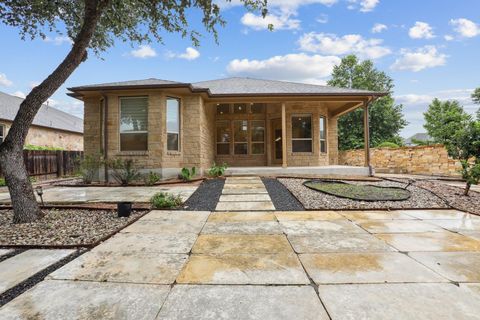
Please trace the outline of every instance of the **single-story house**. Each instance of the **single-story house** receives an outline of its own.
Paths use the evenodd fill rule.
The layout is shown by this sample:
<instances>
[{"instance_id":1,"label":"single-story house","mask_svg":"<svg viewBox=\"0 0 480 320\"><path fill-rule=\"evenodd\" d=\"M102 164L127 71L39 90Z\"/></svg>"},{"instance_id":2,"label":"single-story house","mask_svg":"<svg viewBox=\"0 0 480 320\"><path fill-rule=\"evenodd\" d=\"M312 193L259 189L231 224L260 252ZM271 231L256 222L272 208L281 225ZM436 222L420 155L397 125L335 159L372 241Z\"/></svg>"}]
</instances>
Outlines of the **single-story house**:
<instances>
[{"instance_id":1,"label":"single-story house","mask_svg":"<svg viewBox=\"0 0 480 320\"><path fill-rule=\"evenodd\" d=\"M70 95L84 101L84 145L86 154L102 154L105 158L122 157L134 158L144 171L155 171L166 177L177 175L182 167L197 167L203 171L215 163L224 163L239 170L246 167L268 170L268 168L302 168L312 173L321 168L334 168L338 163L337 118L359 107L366 109L365 125L368 129L368 106L371 101L385 94L377 92L298 83L247 78L228 78L217 80L189 83L150 79L79 86L70 88ZM366 160L361 172L369 172L368 130L366 130ZM339 173L351 174L344 169Z\"/></svg>"},{"instance_id":2,"label":"single-story house","mask_svg":"<svg viewBox=\"0 0 480 320\"><path fill-rule=\"evenodd\" d=\"M72 115L47 105L43 105L35 117L28 133L25 144L44 147L51 147L77 151L83 150L83 119ZM20 105L24 99L15 96L0 92L0 144L4 140L19 109Z\"/></svg>"}]
</instances>

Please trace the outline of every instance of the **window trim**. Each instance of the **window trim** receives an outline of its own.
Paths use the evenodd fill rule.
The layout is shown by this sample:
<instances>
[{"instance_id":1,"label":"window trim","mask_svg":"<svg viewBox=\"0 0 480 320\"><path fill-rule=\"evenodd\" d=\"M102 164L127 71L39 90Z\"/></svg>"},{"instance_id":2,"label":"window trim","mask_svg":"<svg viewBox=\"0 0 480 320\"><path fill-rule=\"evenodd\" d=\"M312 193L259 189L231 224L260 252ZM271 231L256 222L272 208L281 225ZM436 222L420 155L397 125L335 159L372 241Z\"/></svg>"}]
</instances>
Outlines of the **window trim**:
<instances>
[{"instance_id":1,"label":"window trim","mask_svg":"<svg viewBox=\"0 0 480 320\"><path fill-rule=\"evenodd\" d=\"M291 151L292 153L303 154L313 154L314 152L313 139L313 115L310 113L306 114L292 114L291 117ZM293 135L293 119L296 117L310 117L311 121L311 137L309 138L294 138ZM311 141L311 151L294 151L293 148L293 142L295 141Z\"/></svg>"},{"instance_id":2,"label":"window trim","mask_svg":"<svg viewBox=\"0 0 480 320\"><path fill-rule=\"evenodd\" d=\"M234 119L236 120L232 120L232 135L233 135L232 139L233 145L233 155L243 156L247 156L251 155L249 151L249 135L250 125L248 120L244 119ZM247 129L246 131L247 137L246 141L238 142L236 142L235 137L235 122L246 122L247 124ZM247 152L246 154L244 153L239 154L235 153L235 145L238 144L246 144L247 146Z\"/></svg>"},{"instance_id":3,"label":"window trim","mask_svg":"<svg viewBox=\"0 0 480 320\"><path fill-rule=\"evenodd\" d=\"M181 153L182 151L182 145L181 141L182 139L181 135L182 129L182 101L180 97L170 96L166 96L165 101L165 119L166 141L166 151L169 153ZM168 111L167 102L169 99L178 101L178 133L176 132L169 132L168 130ZM168 147L168 133L173 134L178 134L178 137L177 150L169 150Z\"/></svg>"},{"instance_id":4,"label":"window trim","mask_svg":"<svg viewBox=\"0 0 480 320\"><path fill-rule=\"evenodd\" d=\"M328 130L328 126L327 117L324 115L320 115L319 120L319 135L318 133L319 141L319 153L322 154L327 154L328 152L328 138L327 134ZM324 125L324 137L322 140L321 135L321 123L323 119ZM322 151L321 145L322 147L322 142L324 142L325 146L325 151Z\"/></svg>"},{"instance_id":5,"label":"window trim","mask_svg":"<svg viewBox=\"0 0 480 320\"><path fill-rule=\"evenodd\" d=\"M265 144L266 136L266 120L249 120L249 133L250 139L249 154L254 156L258 156L265 155L266 153L266 148ZM253 125L251 124L254 122L261 122L263 123L264 137L263 141L253 141L252 138L253 135L252 134ZM264 144L263 153L253 153L253 145L256 144Z\"/></svg>"},{"instance_id":6,"label":"window trim","mask_svg":"<svg viewBox=\"0 0 480 320\"><path fill-rule=\"evenodd\" d=\"M233 135L232 129L232 125L230 120L216 120L215 125L215 140L216 156L229 156L232 154L231 145L231 144L233 140L232 134ZM217 130L217 125L220 123L225 123L230 130L230 137L229 142L220 142L218 141ZM218 154L218 146L219 144L228 145L229 147L229 153L227 154Z\"/></svg>"},{"instance_id":7,"label":"window trim","mask_svg":"<svg viewBox=\"0 0 480 320\"><path fill-rule=\"evenodd\" d=\"M119 115L118 120L118 151L121 153L144 153L149 151L149 133L148 129L149 121L149 96L147 95L142 95L140 96L122 96L118 97L119 101L118 106L118 111ZM122 108L121 101L124 100L133 99L137 99L139 98L146 98L147 100L147 130L133 131L126 132L122 132L121 126L122 112ZM146 150L122 150L121 147L121 135L124 134L137 134L139 133L146 133L147 137L147 146Z\"/></svg>"}]
</instances>

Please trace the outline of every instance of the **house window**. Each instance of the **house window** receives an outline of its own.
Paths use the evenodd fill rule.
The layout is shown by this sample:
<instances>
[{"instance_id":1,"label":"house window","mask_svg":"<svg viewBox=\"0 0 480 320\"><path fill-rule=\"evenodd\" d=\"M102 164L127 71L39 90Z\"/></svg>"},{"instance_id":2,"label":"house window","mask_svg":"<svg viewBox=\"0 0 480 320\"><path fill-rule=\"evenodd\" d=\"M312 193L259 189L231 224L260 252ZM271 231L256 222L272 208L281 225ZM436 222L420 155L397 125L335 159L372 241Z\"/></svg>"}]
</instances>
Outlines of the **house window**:
<instances>
[{"instance_id":1,"label":"house window","mask_svg":"<svg viewBox=\"0 0 480 320\"><path fill-rule=\"evenodd\" d=\"M235 114L245 114L247 111L247 104L237 103L233 105L233 109Z\"/></svg>"},{"instance_id":2,"label":"house window","mask_svg":"<svg viewBox=\"0 0 480 320\"><path fill-rule=\"evenodd\" d=\"M292 118L292 152L312 152L312 119L311 115L293 115Z\"/></svg>"},{"instance_id":3,"label":"house window","mask_svg":"<svg viewBox=\"0 0 480 320\"><path fill-rule=\"evenodd\" d=\"M233 120L234 126L234 154L239 155L244 155L248 154L248 121L244 120L235 120L234 122Z\"/></svg>"},{"instance_id":4,"label":"house window","mask_svg":"<svg viewBox=\"0 0 480 320\"><path fill-rule=\"evenodd\" d=\"M180 151L180 100L175 98L167 98L166 107L167 105L167 113L166 117L167 125L167 151Z\"/></svg>"},{"instance_id":5,"label":"house window","mask_svg":"<svg viewBox=\"0 0 480 320\"><path fill-rule=\"evenodd\" d=\"M319 134L320 148L320 152L322 153L326 153L327 151L326 131L326 118L323 116L320 117L319 128Z\"/></svg>"},{"instance_id":6,"label":"house window","mask_svg":"<svg viewBox=\"0 0 480 320\"><path fill-rule=\"evenodd\" d=\"M0 124L0 144L3 143L5 136L5 125Z\"/></svg>"},{"instance_id":7,"label":"house window","mask_svg":"<svg viewBox=\"0 0 480 320\"><path fill-rule=\"evenodd\" d=\"M120 151L146 151L148 148L148 97L124 97L120 99Z\"/></svg>"},{"instance_id":8,"label":"house window","mask_svg":"<svg viewBox=\"0 0 480 320\"><path fill-rule=\"evenodd\" d=\"M258 120L254 121L251 121L251 154L258 155L264 154L265 152L265 122L262 120Z\"/></svg>"},{"instance_id":9,"label":"house window","mask_svg":"<svg viewBox=\"0 0 480 320\"><path fill-rule=\"evenodd\" d=\"M228 104L217 104L217 115L222 115L231 113L230 112L230 105Z\"/></svg>"},{"instance_id":10,"label":"house window","mask_svg":"<svg viewBox=\"0 0 480 320\"><path fill-rule=\"evenodd\" d=\"M216 124L216 133L217 151L217 155L229 155L230 153L231 131L230 125L230 121L218 121Z\"/></svg>"},{"instance_id":11,"label":"house window","mask_svg":"<svg viewBox=\"0 0 480 320\"><path fill-rule=\"evenodd\" d=\"M260 114L265 113L265 104L261 103L252 103L251 106L251 113L256 114Z\"/></svg>"}]
</instances>

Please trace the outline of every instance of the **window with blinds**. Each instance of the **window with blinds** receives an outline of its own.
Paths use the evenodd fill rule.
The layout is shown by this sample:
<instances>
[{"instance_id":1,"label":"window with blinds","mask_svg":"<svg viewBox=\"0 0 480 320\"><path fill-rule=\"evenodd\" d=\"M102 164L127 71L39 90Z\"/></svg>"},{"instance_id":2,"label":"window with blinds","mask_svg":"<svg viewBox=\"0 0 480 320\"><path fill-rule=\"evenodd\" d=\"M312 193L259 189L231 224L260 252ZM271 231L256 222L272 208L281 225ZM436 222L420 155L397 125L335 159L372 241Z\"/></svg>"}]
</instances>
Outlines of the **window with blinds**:
<instances>
[{"instance_id":1,"label":"window with blinds","mask_svg":"<svg viewBox=\"0 0 480 320\"><path fill-rule=\"evenodd\" d=\"M120 151L144 151L148 150L148 97L122 97L120 100Z\"/></svg>"},{"instance_id":2,"label":"window with blinds","mask_svg":"<svg viewBox=\"0 0 480 320\"><path fill-rule=\"evenodd\" d=\"M166 115L167 121L167 151L180 151L180 100L175 98L167 98L167 117Z\"/></svg>"}]
</instances>

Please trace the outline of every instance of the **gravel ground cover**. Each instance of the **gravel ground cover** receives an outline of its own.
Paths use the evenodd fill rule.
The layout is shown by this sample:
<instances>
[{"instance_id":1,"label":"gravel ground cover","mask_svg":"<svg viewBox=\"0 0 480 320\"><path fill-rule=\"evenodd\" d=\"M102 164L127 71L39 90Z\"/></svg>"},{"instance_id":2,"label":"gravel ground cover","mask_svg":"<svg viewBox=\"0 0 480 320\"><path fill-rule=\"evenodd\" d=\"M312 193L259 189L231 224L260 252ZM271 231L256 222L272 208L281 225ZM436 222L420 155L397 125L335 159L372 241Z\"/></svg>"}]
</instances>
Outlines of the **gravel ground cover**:
<instances>
[{"instance_id":1,"label":"gravel ground cover","mask_svg":"<svg viewBox=\"0 0 480 320\"><path fill-rule=\"evenodd\" d=\"M127 218L117 218L117 211L111 210L58 209L44 210L45 216L39 220L32 223L18 224L12 224L13 210L0 210L0 246L10 246L14 245L29 246L84 246L91 245L134 221L147 211L133 211L131 216Z\"/></svg>"},{"instance_id":2,"label":"gravel ground cover","mask_svg":"<svg viewBox=\"0 0 480 320\"><path fill-rule=\"evenodd\" d=\"M407 189L411 192L411 197L403 201L361 201L342 198L309 189L302 184L307 179L278 179L303 205L307 210L330 209L380 209L427 208L449 208L445 201L428 191L411 184ZM374 185L388 187L398 187L402 188L406 186L406 183L390 181L371 182L349 181L349 183L361 185Z\"/></svg>"},{"instance_id":3,"label":"gravel ground cover","mask_svg":"<svg viewBox=\"0 0 480 320\"><path fill-rule=\"evenodd\" d=\"M1 307L15 298L26 291L33 287L40 282L44 280L46 276L69 262L73 260L88 250L80 249L70 255L50 266L42 270L31 277L20 283L14 287L6 291L0 295L0 307Z\"/></svg>"},{"instance_id":4,"label":"gravel ground cover","mask_svg":"<svg viewBox=\"0 0 480 320\"><path fill-rule=\"evenodd\" d=\"M272 202L277 210L284 211L304 211L305 209L301 202L297 200L287 188L281 183L277 179L271 178L262 178L262 182L263 182L267 190Z\"/></svg>"},{"instance_id":5,"label":"gravel ground cover","mask_svg":"<svg viewBox=\"0 0 480 320\"><path fill-rule=\"evenodd\" d=\"M201 185L197 189L184 204L184 209L194 211L215 211L217 204L222 193L223 187L226 180L219 178L217 179L211 179L203 181Z\"/></svg>"},{"instance_id":6,"label":"gravel ground cover","mask_svg":"<svg viewBox=\"0 0 480 320\"><path fill-rule=\"evenodd\" d=\"M459 187L451 186L441 183L433 181L425 181L424 180L415 182L415 185L426 189L434 193L448 202L449 205L458 210L465 211L476 214L480 215L480 193L471 190L468 196L463 196L464 189Z\"/></svg>"}]
</instances>

